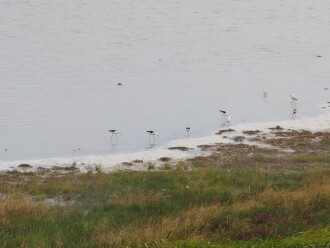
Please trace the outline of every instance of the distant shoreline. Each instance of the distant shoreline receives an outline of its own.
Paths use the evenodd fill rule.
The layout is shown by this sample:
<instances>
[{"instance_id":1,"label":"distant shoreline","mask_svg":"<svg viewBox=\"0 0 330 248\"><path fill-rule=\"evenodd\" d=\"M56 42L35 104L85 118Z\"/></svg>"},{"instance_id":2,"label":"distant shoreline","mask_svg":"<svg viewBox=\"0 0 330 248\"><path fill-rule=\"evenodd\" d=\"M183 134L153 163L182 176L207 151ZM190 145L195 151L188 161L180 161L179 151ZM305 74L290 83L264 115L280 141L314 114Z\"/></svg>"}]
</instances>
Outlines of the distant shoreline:
<instances>
[{"instance_id":1,"label":"distant shoreline","mask_svg":"<svg viewBox=\"0 0 330 248\"><path fill-rule=\"evenodd\" d=\"M34 171L38 168L42 168L49 169L53 167L61 167L65 168L75 164L80 172L85 172L92 167L101 166L104 170L109 172L119 170L146 170L146 164L153 163L159 166L163 163L161 158L167 158L172 161L179 161L192 158L197 156L210 154L203 151L198 147L207 145L211 145L220 143L224 144L237 143L234 138L240 136L247 138L250 136L243 133L244 131L253 130L257 130L265 134L270 133L270 129L279 126L285 129L292 130L308 130L314 132L321 131L330 132L330 113L327 113L316 117L311 117L285 121L258 123L242 124L221 128L220 130L232 129L236 131L219 135L215 134L208 136L197 138L190 138L171 141L165 146L145 151L104 156L96 155L68 158L54 158L30 160L24 160L4 162L0 162L0 171L17 170L20 164L28 164L32 166L23 170L30 170ZM239 142L250 144L258 144L247 139ZM179 149L168 149L177 147Z\"/></svg>"}]
</instances>

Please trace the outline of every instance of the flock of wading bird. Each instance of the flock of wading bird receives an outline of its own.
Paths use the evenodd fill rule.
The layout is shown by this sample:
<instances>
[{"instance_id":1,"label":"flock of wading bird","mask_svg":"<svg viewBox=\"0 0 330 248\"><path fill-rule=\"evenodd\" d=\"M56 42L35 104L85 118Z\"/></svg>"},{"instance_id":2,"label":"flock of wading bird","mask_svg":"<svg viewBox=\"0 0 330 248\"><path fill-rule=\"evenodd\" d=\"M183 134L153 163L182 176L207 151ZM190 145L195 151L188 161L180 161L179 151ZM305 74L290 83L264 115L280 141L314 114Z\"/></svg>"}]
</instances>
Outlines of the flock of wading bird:
<instances>
[{"instance_id":1,"label":"flock of wading bird","mask_svg":"<svg viewBox=\"0 0 330 248\"><path fill-rule=\"evenodd\" d=\"M296 115L297 114L296 103L298 100L298 99L294 94L290 94L291 101L292 107L292 117L294 118ZM229 115L227 111L223 110L219 110L220 114L221 114L223 123L225 123L229 125L231 122L231 115ZM122 134L119 130L115 129L109 129L111 130L107 130L111 133L111 141L113 138L117 138L115 139L118 140L118 135L120 135ZM151 139L155 140L155 137L158 137L158 135L155 130L147 130L146 133L148 133L149 137L149 142ZM265 87L263 90L263 96L266 97L268 96L268 91ZM191 129L190 127L186 127L187 136L189 136L190 130ZM118 87L122 87L124 85L120 82L116 85L118 85ZM327 90L329 88L324 88L324 90Z\"/></svg>"}]
</instances>

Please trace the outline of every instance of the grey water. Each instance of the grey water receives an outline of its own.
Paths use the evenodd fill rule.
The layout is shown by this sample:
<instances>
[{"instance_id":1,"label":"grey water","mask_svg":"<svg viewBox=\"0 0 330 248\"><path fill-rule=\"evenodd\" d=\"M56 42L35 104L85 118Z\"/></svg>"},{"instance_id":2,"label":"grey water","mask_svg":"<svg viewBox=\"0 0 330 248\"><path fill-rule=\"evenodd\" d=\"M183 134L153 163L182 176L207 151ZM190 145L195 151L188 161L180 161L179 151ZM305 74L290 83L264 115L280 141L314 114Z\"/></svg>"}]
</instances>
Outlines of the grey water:
<instances>
[{"instance_id":1,"label":"grey water","mask_svg":"<svg viewBox=\"0 0 330 248\"><path fill-rule=\"evenodd\" d=\"M232 124L284 120L291 119L293 107L298 110L296 118L307 116L316 116L323 113L317 106L330 100L330 81L330 1L326 0L180 0L163 1L159 0L104 0L92 1L84 0L58 1L26 0L0 0L0 161L61 157L126 153L161 146L172 140L187 137L186 127L191 126L190 137L197 137L211 134L222 126L220 109L228 111L232 117ZM119 129L122 134L112 138L107 129ZM150 140L146 130L155 130L160 136ZM292 92L299 100L293 105L290 98ZM268 88L268 97L263 97L263 88Z\"/></svg>"}]
</instances>

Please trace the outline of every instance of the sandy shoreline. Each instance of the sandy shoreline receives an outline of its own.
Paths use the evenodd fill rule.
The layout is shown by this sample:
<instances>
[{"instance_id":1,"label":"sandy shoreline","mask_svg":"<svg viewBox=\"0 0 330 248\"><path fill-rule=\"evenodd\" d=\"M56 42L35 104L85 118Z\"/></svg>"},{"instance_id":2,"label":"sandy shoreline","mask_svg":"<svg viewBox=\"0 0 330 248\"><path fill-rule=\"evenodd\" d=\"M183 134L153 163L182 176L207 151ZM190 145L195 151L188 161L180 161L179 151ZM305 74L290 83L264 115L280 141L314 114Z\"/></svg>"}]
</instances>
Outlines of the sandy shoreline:
<instances>
[{"instance_id":1,"label":"sandy shoreline","mask_svg":"<svg viewBox=\"0 0 330 248\"><path fill-rule=\"evenodd\" d=\"M223 128L223 130L230 128L236 131L226 132L220 135L215 134L198 138L190 138L171 141L165 146L145 151L104 156L96 155L66 158L53 158L33 160L29 161L25 160L5 162L0 162L0 170L5 171L18 169L19 164L28 164L32 166L28 170L35 170L38 168L52 168L53 166L62 167L67 167L75 164L79 170L83 172L92 167L99 165L106 171L111 171L123 169L138 170L145 170L148 163L152 163L156 165L162 164L160 158L170 158L170 162L188 159L198 155L207 155L199 147L204 145L223 144L235 143L234 137L248 137L243 132L247 130L257 130L264 134L270 133L270 129L279 126L284 129L293 130L308 130L313 132L322 131L330 132L330 113L327 112L326 114L310 118L303 118L285 121L259 123L241 124ZM245 140L242 143L253 144L258 144ZM181 151L180 148L189 148ZM175 147L179 149L168 149Z\"/></svg>"}]
</instances>

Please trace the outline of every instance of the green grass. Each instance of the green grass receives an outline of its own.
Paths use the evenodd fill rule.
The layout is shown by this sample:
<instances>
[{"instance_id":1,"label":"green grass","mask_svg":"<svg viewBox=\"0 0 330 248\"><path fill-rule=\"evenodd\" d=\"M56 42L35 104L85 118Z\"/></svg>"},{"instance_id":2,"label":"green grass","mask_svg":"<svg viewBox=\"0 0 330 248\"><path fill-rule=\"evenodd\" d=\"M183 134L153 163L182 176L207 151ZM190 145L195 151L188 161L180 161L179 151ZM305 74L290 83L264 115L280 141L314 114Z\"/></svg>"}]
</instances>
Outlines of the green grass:
<instances>
[{"instance_id":1,"label":"green grass","mask_svg":"<svg viewBox=\"0 0 330 248\"><path fill-rule=\"evenodd\" d=\"M315 162L320 163L325 163L330 164L330 155L324 154L298 154L294 156L293 159L294 162L311 163Z\"/></svg>"},{"instance_id":2,"label":"green grass","mask_svg":"<svg viewBox=\"0 0 330 248\"><path fill-rule=\"evenodd\" d=\"M271 171L239 168L228 171L211 168L205 168L189 171L172 169L164 171L132 172L120 172L108 174L102 172L79 175L72 174L58 178L50 177L42 181L36 176L26 184L19 184L12 186L2 183L1 191L11 196L0 203L0 244L5 247L49 247L136 247L145 245L149 242L155 246L144 247L160 247L166 243L179 247L220 247L220 245L230 246L227 240L232 240L237 247L252 247L254 243L264 245L293 240L297 233L306 232L304 237L308 242L308 235L316 233L320 230L326 232L330 222L330 169L324 168L292 172ZM41 199L52 198L74 203L62 206L50 206L42 203ZM325 234L316 242L330 242ZM23 195L29 195L40 202L26 200ZM294 247L287 243L282 243L288 247Z\"/></svg>"},{"instance_id":3,"label":"green grass","mask_svg":"<svg viewBox=\"0 0 330 248\"><path fill-rule=\"evenodd\" d=\"M330 237L330 229L326 228L326 229L313 230L305 232L299 233L295 235L279 240L270 239L264 240L256 239L252 239L249 241L242 242L238 241L232 241L228 240L227 243L217 244L213 242L207 241L192 240L184 241L178 241L171 243L167 243L159 244L158 247L165 247L188 248L218 248L233 247L245 248L243 247L268 248L272 247L275 248L295 248L318 247L329 247ZM139 247L154 247L146 243Z\"/></svg>"},{"instance_id":4,"label":"green grass","mask_svg":"<svg viewBox=\"0 0 330 248\"><path fill-rule=\"evenodd\" d=\"M212 147L216 152L208 157L197 157L191 160L176 164L166 161L161 170L151 163L145 164L146 172L125 171L106 174L99 164L85 174L76 174L75 167L68 167L66 175L53 174L44 178L44 172L36 173L14 171L0 175L0 247L142 247L146 248L197 247L330 247L330 172L329 145L330 135L325 133L289 132L290 138L272 140L272 142L285 148L292 146L299 152L284 155L275 149L263 149L242 144ZM316 137L322 137L317 144L310 139Z\"/></svg>"}]
</instances>

